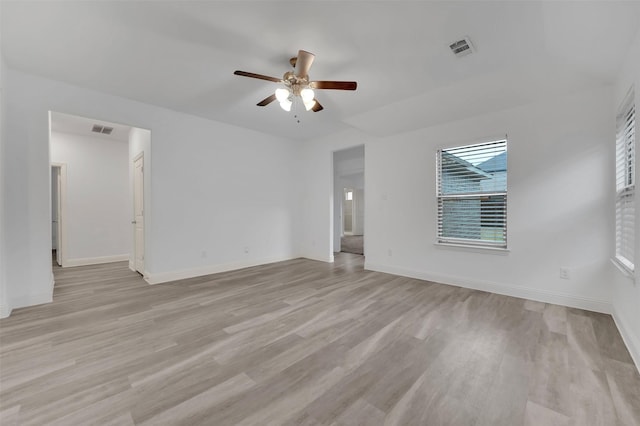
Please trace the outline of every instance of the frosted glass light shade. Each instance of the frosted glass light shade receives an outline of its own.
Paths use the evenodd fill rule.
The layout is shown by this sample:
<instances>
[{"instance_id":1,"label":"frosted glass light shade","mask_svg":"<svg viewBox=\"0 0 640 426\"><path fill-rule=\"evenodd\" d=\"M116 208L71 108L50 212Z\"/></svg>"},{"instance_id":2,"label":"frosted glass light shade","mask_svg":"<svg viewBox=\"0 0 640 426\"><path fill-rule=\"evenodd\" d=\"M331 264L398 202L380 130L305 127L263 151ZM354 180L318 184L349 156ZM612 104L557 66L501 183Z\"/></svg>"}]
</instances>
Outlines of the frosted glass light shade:
<instances>
[{"instance_id":1,"label":"frosted glass light shade","mask_svg":"<svg viewBox=\"0 0 640 426\"><path fill-rule=\"evenodd\" d=\"M287 99L285 99L279 103L282 109L288 112L291 110L292 102Z\"/></svg>"},{"instance_id":2,"label":"frosted glass light shade","mask_svg":"<svg viewBox=\"0 0 640 426\"><path fill-rule=\"evenodd\" d=\"M313 90L309 88L306 88L300 91L300 95L306 106L306 102L313 100L314 96L314 94Z\"/></svg>"},{"instance_id":3,"label":"frosted glass light shade","mask_svg":"<svg viewBox=\"0 0 640 426\"><path fill-rule=\"evenodd\" d=\"M280 102L286 101L289 98L290 94L289 90L285 88L277 88L275 92L276 99Z\"/></svg>"},{"instance_id":4,"label":"frosted glass light shade","mask_svg":"<svg viewBox=\"0 0 640 426\"><path fill-rule=\"evenodd\" d=\"M316 102L312 97L312 99L308 101L304 100L303 101L306 111L308 111L314 107L316 103Z\"/></svg>"}]
</instances>

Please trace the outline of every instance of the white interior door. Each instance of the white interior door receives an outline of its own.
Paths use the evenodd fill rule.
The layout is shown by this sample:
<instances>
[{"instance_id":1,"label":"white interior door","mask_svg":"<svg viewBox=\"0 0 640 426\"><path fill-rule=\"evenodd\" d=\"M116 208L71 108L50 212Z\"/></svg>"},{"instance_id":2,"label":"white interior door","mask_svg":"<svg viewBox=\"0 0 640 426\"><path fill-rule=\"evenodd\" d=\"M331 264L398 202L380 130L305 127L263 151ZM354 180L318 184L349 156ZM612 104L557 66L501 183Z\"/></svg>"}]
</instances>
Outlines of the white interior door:
<instances>
[{"instance_id":1,"label":"white interior door","mask_svg":"<svg viewBox=\"0 0 640 426\"><path fill-rule=\"evenodd\" d=\"M51 169L51 208L52 242L52 250L57 250L57 239L58 231L57 227L58 219L57 200L58 196L57 183L57 175L58 171L57 168L52 166Z\"/></svg>"},{"instance_id":2,"label":"white interior door","mask_svg":"<svg viewBox=\"0 0 640 426\"><path fill-rule=\"evenodd\" d=\"M62 200L61 202L62 194L62 175L60 167L56 167L56 201L55 205L56 215L56 220L55 224L56 230L56 263L60 266L62 266L62 208Z\"/></svg>"},{"instance_id":3,"label":"white interior door","mask_svg":"<svg viewBox=\"0 0 640 426\"><path fill-rule=\"evenodd\" d=\"M144 274L144 177L143 173L144 169L144 160L143 156L141 156L134 160L134 218L133 222L134 226L134 247L135 269L142 274Z\"/></svg>"},{"instance_id":4,"label":"white interior door","mask_svg":"<svg viewBox=\"0 0 640 426\"><path fill-rule=\"evenodd\" d=\"M62 164L51 165L51 211L52 233L52 249L55 250L56 257L55 262L62 267L63 251L63 240L62 229L63 217L62 208L64 192L63 183L63 171L64 165Z\"/></svg>"}]
</instances>

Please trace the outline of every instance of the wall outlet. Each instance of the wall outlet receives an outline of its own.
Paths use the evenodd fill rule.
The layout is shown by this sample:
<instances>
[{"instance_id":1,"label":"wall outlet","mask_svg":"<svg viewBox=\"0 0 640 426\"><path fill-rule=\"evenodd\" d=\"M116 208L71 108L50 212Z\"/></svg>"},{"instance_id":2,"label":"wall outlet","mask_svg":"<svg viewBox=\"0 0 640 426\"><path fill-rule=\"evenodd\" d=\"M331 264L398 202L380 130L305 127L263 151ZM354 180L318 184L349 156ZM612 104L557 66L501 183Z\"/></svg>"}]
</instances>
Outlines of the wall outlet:
<instances>
[{"instance_id":1,"label":"wall outlet","mask_svg":"<svg viewBox=\"0 0 640 426\"><path fill-rule=\"evenodd\" d=\"M206 250L202 250L201 253L201 258L203 258L203 259L207 257L207 252Z\"/></svg>"},{"instance_id":2,"label":"wall outlet","mask_svg":"<svg viewBox=\"0 0 640 426\"><path fill-rule=\"evenodd\" d=\"M391 257L392 257L392 250L390 249L388 249L388 256Z\"/></svg>"},{"instance_id":3,"label":"wall outlet","mask_svg":"<svg viewBox=\"0 0 640 426\"><path fill-rule=\"evenodd\" d=\"M570 280L570 272L569 268L565 267L561 267L560 269L559 276L562 279Z\"/></svg>"},{"instance_id":4,"label":"wall outlet","mask_svg":"<svg viewBox=\"0 0 640 426\"><path fill-rule=\"evenodd\" d=\"M246 246L244 248L244 253L247 254L249 253L249 248L250 247Z\"/></svg>"}]
</instances>

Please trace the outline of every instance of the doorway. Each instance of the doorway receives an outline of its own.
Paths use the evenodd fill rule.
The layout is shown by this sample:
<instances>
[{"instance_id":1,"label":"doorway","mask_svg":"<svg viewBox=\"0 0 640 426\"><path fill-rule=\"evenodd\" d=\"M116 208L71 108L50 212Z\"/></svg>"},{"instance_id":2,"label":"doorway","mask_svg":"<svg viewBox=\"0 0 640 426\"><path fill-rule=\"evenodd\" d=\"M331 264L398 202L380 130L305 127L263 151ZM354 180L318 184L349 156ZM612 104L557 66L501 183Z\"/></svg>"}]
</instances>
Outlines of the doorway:
<instances>
[{"instance_id":1,"label":"doorway","mask_svg":"<svg viewBox=\"0 0 640 426\"><path fill-rule=\"evenodd\" d=\"M150 146L150 130L110 122L51 111L49 139L51 179L51 245L55 253L52 266L70 267L127 261L131 270L139 270L144 276L145 265L149 264L145 248L148 233L144 231L149 222Z\"/></svg>"},{"instance_id":2,"label":"doorway","mask_svg":"<svg viewBox=\"0 0 640 426\"><path fill-rule=\"evenodd\" d=\"M52 261L59 266L63 266L64 262L64 234L63 229L64 211L63 207L65 203L66 193L66 164L60 163L51 163L51 216L52 254Z\"/></svg>"},{"instance_id":3,"label":"doorway","mask_svg":"<svg viewBox=\"0 0 640 426\"><path fill-rule=\"evenodd\" d=\"M365 216L364 145L333 152L333 177L334 183L333 200L334 204L333 225L333 252L345 252L363 255L365 250Z\"/></svg>"},{"instance_id":4,"label":"doorway","mask_svg":"<svg viewBox=\"0 0 640 426\"><path fill-rule=\"evenodd\" d=\"M144 275L144 153L141 153L133 159L133 193L134 219L132 222L134 230L134 269L142 275Z\"/></svg>"}]
</instances>

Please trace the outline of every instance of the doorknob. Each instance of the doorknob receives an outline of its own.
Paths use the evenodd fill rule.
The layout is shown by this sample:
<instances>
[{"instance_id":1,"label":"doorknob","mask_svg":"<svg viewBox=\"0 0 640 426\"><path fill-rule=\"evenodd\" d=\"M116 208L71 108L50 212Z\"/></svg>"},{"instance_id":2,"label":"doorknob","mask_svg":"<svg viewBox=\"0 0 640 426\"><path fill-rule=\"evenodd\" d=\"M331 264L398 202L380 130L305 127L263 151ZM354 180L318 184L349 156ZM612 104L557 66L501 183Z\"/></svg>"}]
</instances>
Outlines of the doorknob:
<instances>
[{"instance_id":1,"label":"doorknob","mask_svg":"<svg viewBox=\"0 0 640 426\"><path fill-rule=\"evenodd\" d=\"M131 224L136 224L137 223L134 219L132 222L131 220Z\"/></svg>"}]
</instances>

